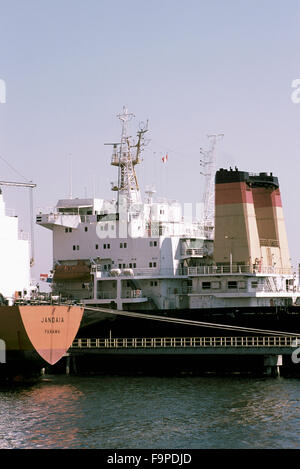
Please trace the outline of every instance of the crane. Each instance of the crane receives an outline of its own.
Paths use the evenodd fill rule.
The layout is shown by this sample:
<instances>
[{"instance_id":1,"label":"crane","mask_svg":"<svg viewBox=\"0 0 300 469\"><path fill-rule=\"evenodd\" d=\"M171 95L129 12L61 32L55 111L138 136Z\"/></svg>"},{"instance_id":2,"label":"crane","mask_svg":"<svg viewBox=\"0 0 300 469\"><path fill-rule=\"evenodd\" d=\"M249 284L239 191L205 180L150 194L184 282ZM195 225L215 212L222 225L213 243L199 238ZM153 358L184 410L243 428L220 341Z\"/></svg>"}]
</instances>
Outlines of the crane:
<instances>
[{"instance_id":1,"label":"crane","mask_svg":"<svg viewBox=\"0 0 300 469\"><path fill-rule=\"evenodd\" d=\"M30 208L30 212L31 232L31 236L30 234L31 242L31 253L30 266L32 267L34 264L34 238L33 217L33 194L32 189L36 187L36 184L29 182L28 183L18 182L0 181L0 186L7 186L24 187L29 188Z\"/></svg>"}]
</instances>

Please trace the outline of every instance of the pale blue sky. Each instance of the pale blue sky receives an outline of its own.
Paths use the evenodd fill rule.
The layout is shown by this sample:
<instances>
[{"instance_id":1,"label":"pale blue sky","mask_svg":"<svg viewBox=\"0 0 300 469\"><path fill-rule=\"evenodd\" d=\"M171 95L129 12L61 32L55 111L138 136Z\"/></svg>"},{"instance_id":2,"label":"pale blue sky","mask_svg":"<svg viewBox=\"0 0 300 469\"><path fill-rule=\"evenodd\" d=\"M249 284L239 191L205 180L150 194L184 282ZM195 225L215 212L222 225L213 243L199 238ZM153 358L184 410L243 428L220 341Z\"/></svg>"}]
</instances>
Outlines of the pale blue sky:
<instances>
[{"instance_id":1,"label":"pale blue sky","mask_svg":"<svg viewBox=\"0 0 300 469\"><path fill-rule=\"evenodd\" d=\"M35 207L50 207L69 194L69 154L73 160L73 193L77 196L92 195L94 184L96 196L113 198L109 182L116 179L115 168L110 166L110 148L103 143L119 140L120 126L116 116L125 104L137 116L131 127L133 136L140 120L149 119L149 137L151 141L144 154L144 164L138 170L141 186L155 182L159 194L186 203L195 203L201 199L203 180L200 174L199 149L208 145L206 133L223 131L226 135L218 148L218 167L238 166L241 170L253 172L271 171L279 177L293 265L300 262L298 202L300 191L300 131L300 106L291 102L291 82L300 76L300 1L259 0L148 0L107 1L97 0L0 0L0 78L5 80L7 87L7 103L0 105L0 155L22 174L36 183ZM51 233L37 226L35 232L37 264L33 274L37 277L50 268L52 252ZM23 189L5 189L6 204L17 209L23 226L28 230L28 195ZM21 179L0 159L0 179L10 180ZM169 164L162 166L161 157L168 150Z\"/></svg>"}]
</instances>

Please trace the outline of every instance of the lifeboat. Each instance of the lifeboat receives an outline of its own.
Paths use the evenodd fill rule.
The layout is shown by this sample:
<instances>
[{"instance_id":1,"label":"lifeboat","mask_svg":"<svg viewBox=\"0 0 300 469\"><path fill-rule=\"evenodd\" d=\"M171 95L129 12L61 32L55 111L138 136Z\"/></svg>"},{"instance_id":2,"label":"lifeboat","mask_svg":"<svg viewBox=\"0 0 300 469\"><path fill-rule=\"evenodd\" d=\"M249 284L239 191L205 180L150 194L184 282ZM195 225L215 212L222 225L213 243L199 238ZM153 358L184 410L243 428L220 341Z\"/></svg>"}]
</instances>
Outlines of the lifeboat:
<instances>
[{"instance_id":1,"label":"lifeboat","mask_svg":"<svg viewBox=\"0 0 300 469\"><path fill-rule=\"evenodd\" d=\"M90 265L85 264L84 261L77 261L77 264L73 265L57 265L55 268L53 277L54 281L77 281L88 282L91 280Z\"/></svg>"}]
</instances>

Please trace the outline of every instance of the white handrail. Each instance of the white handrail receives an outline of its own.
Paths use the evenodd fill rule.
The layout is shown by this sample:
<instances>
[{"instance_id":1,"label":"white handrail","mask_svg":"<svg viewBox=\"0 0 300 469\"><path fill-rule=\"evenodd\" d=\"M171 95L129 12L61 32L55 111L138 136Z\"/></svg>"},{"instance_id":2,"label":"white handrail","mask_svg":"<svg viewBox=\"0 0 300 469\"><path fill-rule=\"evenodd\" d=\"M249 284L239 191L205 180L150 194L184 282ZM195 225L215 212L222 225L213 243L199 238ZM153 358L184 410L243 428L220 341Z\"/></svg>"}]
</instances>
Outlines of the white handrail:
<instances>
[{"instance_id":1,"label":"white handrail","mask_svg":"<svg viewBox=\"0 0 300 469\"><path fill-rule=\"evenodd\" d=\"M171 337L139 338L81 338L73 340L72 348L76 349L81 348L101 348L99 349L116 348L120 349L129 348L191 348L200 347L205 348L209 347L217 348L240 347L253 347L257 348L262 347L266 348L271 347L295 347L295 343L296 337L286 336L246 337Z\"/></svg>"}]
</instances>

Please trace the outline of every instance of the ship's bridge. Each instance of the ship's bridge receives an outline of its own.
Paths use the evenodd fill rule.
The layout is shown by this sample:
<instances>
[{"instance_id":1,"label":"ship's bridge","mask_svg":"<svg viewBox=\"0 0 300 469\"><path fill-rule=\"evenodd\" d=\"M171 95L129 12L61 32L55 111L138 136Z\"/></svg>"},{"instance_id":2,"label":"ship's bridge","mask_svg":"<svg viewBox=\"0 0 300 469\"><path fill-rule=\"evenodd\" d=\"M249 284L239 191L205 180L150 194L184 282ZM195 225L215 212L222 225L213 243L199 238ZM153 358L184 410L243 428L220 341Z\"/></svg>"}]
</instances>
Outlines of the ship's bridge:
<instances>
[{"instance_id":1,"label":"ship's bridge","mask_svg":"<svg viewBox=\"0 0 300 469\"><path fill-rule=\"evenodd\" d=\"M59 200L55 208L48 210L47 213L39 212L36 218L36 223L52 230L56 226L63 226L61 227L76 229L80 223L84 222L87 223L96 223L100 217L104 215L114 208L114 201L106 201L103 199L74 198L76 199L63 199Z\"/></svg>"}]
</instances>

